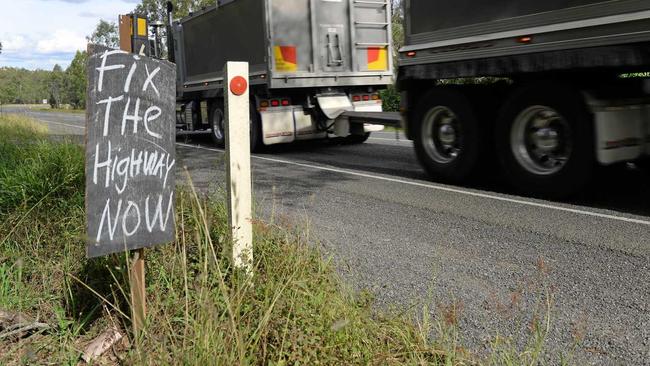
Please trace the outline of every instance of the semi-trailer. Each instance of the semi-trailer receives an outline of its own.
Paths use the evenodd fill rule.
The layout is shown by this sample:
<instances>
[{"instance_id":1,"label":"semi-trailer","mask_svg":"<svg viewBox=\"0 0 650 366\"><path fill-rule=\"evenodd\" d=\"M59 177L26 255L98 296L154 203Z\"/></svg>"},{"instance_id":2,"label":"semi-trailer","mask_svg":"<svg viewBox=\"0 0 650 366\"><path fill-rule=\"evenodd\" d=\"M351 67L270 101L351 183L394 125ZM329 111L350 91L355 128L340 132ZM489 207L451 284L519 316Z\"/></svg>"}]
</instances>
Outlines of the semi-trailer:
<instances>
[{"instance_id":1,"label":"semi-trailer","mask_svg":"<svg viewBox=\"0 0 650 366\"><path fill-rule=\"evenodd\" d=\"M591 180L596 166L628 162L647 164L650 153L650 74L644 73L650 70L650 0L404 0L406 45L400 50L398 85L402 92L406 134L413 141L419 161L431 175L453 183L467 182L480 173L501 171L512 185L524 192L547 196L563 196L577 192Z\"/></svg>"},{"instance_id":2,"label":"semi-trailer","mask_svg":"<svg viewBox=\"0 0 650 366\"><path fill-rule=\"evenodd\" d=\"M217 0L215 4L174 22L169 33L170 57L177 65L177 128L187 130L211 130L213 140L220 145L224 144L224 126L223 69L226 61L247 61L250 66L251 110L251 146L254 151L270 145L338 136L354 143L364 142L372 132L382 130L384 126L365 123L345 117L344 113L382 112L382 103L379 91L394 83L391 31L391 7L385 0Z\"/></svg>"}]
</instances>

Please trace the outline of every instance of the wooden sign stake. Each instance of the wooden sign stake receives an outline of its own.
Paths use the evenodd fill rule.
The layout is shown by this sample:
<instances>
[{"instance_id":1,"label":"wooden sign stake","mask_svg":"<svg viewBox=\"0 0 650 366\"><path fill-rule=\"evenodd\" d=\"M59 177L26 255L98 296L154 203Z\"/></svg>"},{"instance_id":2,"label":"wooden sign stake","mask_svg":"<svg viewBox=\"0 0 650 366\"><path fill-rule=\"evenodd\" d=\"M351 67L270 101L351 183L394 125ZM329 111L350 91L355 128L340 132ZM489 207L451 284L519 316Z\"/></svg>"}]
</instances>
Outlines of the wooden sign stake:
<instances>
[{"instance_id":1,"label":"wooden sign stake","mask_svg":"<svg viewBox=\"0 0 650 366\"><path fill-rule=\"evenodd\" d=\"M134 336L135 340L139 337L145 325L146 315L146 297L145 274L145 249L132 250L133 258L130 269L129 277L130 281L131 301L132 319Z\"/></svg>"},{"instance_id":2,"label":"wooden sign stake","mask_svg":"<svg viewBox=\"0 0 650 366\"><path fill-rule=\"evenodd\" d=\"M130 283L131 303L131 312L134 338L138 340L145 325L146 315L146 296L145 273L145 249L131 250L132 258L129 276ZM120 49L130 53L134 52L132 45L131 33L133 17L129 15L119 16L119 23Z\"/></svg>"}]
</instances>

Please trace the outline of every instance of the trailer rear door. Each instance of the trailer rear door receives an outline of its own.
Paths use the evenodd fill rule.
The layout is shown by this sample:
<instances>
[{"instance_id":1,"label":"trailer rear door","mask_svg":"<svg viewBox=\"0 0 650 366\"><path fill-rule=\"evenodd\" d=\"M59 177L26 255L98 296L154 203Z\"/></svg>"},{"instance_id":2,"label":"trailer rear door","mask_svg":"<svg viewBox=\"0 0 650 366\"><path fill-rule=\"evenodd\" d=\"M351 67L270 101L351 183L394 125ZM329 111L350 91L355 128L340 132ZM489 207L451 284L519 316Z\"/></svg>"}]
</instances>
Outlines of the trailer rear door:
<instances>
[{"instance_id":1,"label":"trailer rear door","mask_svg":"<svg viewBox=\"0 0 650 366\"><path fill-rule=\"evenodd\" d=\"M327 72L336 71L352 71L350 45L351 41L350 26L350 14L347 1L339 0L313 0L312 23L314 45L316 45L317 71L323 71Z\"/></svg>"},{"instance_id":2,"label":"trailer rear door","mask_svg":"<svg viewBox=\"0 0 650 366\"><path fill-rule=\"evenodd\" d=\"M389 44L390 40L390 19L389 4L383 0L269 0L269 13L273 59L272 66L274 73L313 73L316 77L321 74L365 72L385 72L390 70Z\"/></svg>"}]
</instances>

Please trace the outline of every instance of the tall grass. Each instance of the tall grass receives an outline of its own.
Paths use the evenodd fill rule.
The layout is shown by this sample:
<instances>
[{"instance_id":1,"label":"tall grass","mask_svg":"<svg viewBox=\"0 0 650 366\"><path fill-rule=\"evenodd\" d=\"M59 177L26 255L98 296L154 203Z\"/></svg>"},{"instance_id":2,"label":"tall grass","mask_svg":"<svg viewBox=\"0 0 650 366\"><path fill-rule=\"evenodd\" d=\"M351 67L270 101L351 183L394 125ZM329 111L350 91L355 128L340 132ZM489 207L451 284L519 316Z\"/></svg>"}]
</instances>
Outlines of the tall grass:
<instances>
[{"instance_id":1,"label":"tall grass","mask_svg":"<svg viewBox=\"0 0 650 366\"><path fill-rule=\"evenodd\" d=\"M129 340L119 344L97 363L147 365L316 365L389 365L393 364L474 365L471 354L460 347L456 310L438 318L431 318L426 307L420 315L412 313L401 314L374 309L370 294L349 291L338 277L333 266L303 233L288 225L281 226L259 221L254 222L255 269L253 279L242 277L231 268L225 203L220 193L200 194L189 188L179 189L176 202L177 236L174 243L147 251L147 324L141 337L135 340L130 332L128 262L125 254L90 260L85 259L83 195L83 152L80 146L49 142L42 130L23 119L0 119L0 147L4 153L0 167L0 187L10 196L2 198L0 209L0 309L24 313L51 326L50 331L18 341L0 340L0 364L77 364L82 350L98 334L109 327L117 327ZM532 351L518 352L516 348L499 347L489 364L538 364L541 352L536 351L542 342L534 342Z\"/></svg>"},{"instance_id":2,"label":"tall grass","mask_svg":"<svg viewBox=\"0 0 650 366\"><path fill-rule=\"evenodd\" d=\"M369 295L352 293L342 285L333 268L302 234L291 228L255 222L255 273L252 280L245 280L231 270L230 249L223 196L207 196L183 189L177 199L177 240L172 244L147 251L148 322L142 338L118 347L118 354L124 363L150 365L181 364L191 365L224 364L383 364L434 362L444 359L428 342L426 332L418 329L407 316L380 315L372 310ZM0 147L4 156L0 167L0 186L3 192L0 209L0 306L12 311L19 311L52 324L51 333L38 335L16 343L0 342L0 363L40 363L71 364L76 362L84 345L108 326L114 325L130 336L127 262L123 254L87 261L84 256L83 155L81 147L70 144L50 142L42 129L19 117L0 120Z\"/></svg>"},{"instance_id":3,"label":"tall grass","mask_svg":"<svg viewBox=\"0 0 650 366\"><path fill-rule=\"evenodd\" d=\"M25 117L10 115L0 123L0 177L0 214L6 213L20 206L47 205L57 201L66 202L72 199L79 203L83 198L83 152L76 146L66 143L53 143L47 140L46 136L47 130Z\"/></svg>"}]
</instances>

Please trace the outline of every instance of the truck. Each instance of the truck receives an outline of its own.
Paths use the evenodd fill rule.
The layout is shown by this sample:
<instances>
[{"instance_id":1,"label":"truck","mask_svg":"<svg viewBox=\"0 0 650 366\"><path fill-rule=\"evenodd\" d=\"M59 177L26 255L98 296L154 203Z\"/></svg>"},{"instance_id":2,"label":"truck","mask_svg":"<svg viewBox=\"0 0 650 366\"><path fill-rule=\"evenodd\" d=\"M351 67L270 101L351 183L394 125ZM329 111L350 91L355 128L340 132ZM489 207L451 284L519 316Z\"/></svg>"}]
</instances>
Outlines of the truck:
<instances>
[{"instance_id":1,"label":"truck","mask_svg":"<svg viewBox=\"0 0 650 366\"><path fill-rule=\"evenodd\" d=\"M413 141L418 159L429 174L452 183L472 181L478 175L499 171L511 185L523 192L548 197L564 196L578 192L592 179L598 166L632 162L647 166L650 153L650 66L650 0L404 0L405 26L405 46L399 50L398 88L402 91L402 109L405 116L405 134Z\"/></svg>"},{"instance_id":2,"label":"truck","mask_svg":"<svg viewBox=\"0 0 650 366\"><path fill-rule=\"evenodd\" d=\"M171 21L171 7L168 6L170 58L177 66L177 128L191 131L211 131L212 138L217 145L224 145L224 67L227 61L244 61L250 64L251 125L251 148L255 152L269 145L290 143L297 141L321 139L336 136L350 143L363 143L372 132L382 130L384 126L370 124L358 119L351 120L345 113L382 112L382 102L379 91L394 83L391 31L391 7L385 0L217 0L214 5L193 13L178 21Z\"/></svg>"}]
</instances>

